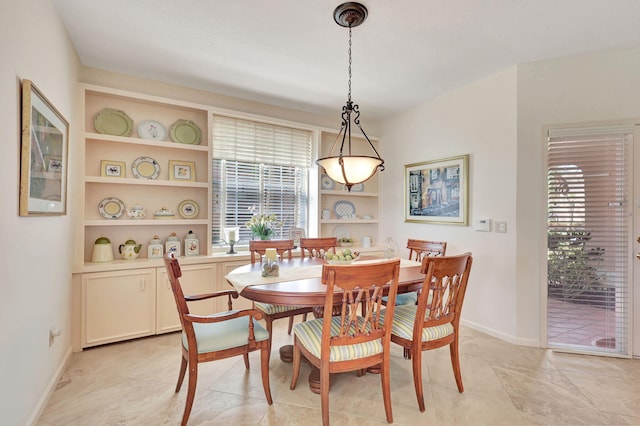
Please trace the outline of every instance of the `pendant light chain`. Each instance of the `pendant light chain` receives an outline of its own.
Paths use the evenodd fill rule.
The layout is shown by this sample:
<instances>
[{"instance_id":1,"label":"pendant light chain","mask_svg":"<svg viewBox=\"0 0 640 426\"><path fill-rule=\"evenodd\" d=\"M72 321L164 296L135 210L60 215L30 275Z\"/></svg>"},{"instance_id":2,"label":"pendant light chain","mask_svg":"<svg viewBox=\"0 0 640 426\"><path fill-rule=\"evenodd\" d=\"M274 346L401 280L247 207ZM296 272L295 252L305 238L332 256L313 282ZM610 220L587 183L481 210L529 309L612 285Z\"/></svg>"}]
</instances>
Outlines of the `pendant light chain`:
<instances>
[{"instance_id":1,"label":"pendant light chain","mask_svg":"<svg viewBox=\"0 0 640 426\"><path fill-rule=\"evenodd\" d=\"M349 31L348 54L348 98L349 104L351 101L351 89L352 67L352 29L350 24L349 26Z\"/></svg>"}]
</instances>

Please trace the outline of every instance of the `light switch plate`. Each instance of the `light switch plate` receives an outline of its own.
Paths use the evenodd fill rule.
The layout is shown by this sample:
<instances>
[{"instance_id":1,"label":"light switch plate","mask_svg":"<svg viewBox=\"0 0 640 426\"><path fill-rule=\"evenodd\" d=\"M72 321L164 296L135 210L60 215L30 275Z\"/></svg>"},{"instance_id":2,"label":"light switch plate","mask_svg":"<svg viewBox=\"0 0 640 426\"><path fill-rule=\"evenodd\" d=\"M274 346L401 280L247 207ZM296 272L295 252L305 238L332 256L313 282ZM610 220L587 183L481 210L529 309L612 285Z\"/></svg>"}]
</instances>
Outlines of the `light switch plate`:
<instances>
[{"instance_id":1,"label":"light switch plate","mask_svg":"<svg viewBox=\"0 0 640 426\"><path fill-rule=\"evenodd\" d=\"M495 224L495 232L498 233L506 233L507 231L507 222L505 221L496 221Z\"/></svg>"}]
</instances>

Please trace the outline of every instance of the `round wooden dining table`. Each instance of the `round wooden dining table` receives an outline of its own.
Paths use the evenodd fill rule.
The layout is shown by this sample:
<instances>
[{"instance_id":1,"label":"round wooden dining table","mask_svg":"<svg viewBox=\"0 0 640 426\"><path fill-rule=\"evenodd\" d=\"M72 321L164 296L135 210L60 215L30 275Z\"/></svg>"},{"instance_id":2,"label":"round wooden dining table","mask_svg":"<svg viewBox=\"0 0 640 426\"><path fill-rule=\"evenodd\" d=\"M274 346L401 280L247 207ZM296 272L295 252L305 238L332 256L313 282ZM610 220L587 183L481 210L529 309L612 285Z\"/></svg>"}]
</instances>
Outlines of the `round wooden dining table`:
<instances>
[{"instance_id":1,"label":"round wooden dining table","mask_svg":"<svg viewBox=\"0 0 640 426\"><path fill-rule=\"evenodd\" d=\"M233 270L228 274L227 279L232 286L234 284L228 279L235 274L242 274L255 273L256 281L245 287L240 291L240 295L253 301L290 306L324 306L326 294L326 286L321 283L321 276L302 278L297 278L287 281L265 283L260 274L263 266L259 263L254 263L241 266ZM421 266L417 264L405 267L401 263L398 288L398 293L420 290L425 275L420 272ZM296 268L327 264L323 259L313 258L295 258L290 260L283 260L279 262L280 269ZM360 260L374 260L377 258L361 256ZM340 301L341 296L339 292L335 296L337 301Z\"/></svg>"},{"instance_id":2,"label":"round wooden dining table","mask_svg":"<svg viewBox=\"0 0 640 426\"><path fill-rule=\"evenodd\" d=\"M276 282L267 282L261 275L262 265L258 263L243 265L231 271L226 277L228 282L237 289L240 295L250 300L258 302L290 306L304 306L315 307L314 312L315 317L322 317L326 295L326 287L321 281L321 265L326 264L326 260L315 258L296 258L289 260L281 260L279 263L281 271L292 268L297 268L308 271L310 266L318 266L319 273L311 276L307 273L297 277L294 271L287 271L286 275L292 278L282 278ZM405 266L401 263L398 286L398 293L417 291L422 287L424 276L421 272L421 266L412 260L409 265ZM292 345L286 345L280 348L280 357L283 362L292 362ZM319 393L319 374L312 369L309 379L310 388L315 393ZM245 285L240 289L233 283L235 275L242 276ZM341 303L341 293L337 292L334 297L336 303ZM361 256L359 261L375 260L375 257ZM247 283L247 277L251 282L253 277L253 282Z\"/></svg>"}]
</instances>

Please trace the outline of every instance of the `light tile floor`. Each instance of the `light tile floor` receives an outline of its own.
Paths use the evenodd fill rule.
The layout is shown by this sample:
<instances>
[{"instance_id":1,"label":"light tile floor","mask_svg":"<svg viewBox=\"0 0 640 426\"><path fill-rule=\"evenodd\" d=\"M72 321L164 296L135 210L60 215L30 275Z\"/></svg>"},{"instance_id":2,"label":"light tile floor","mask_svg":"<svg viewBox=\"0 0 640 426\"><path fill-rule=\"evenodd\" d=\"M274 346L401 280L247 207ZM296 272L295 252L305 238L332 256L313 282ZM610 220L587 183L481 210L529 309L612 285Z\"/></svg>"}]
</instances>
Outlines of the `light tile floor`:
<instances>
[{"instance_id":1,"label":"light tile floor","mask_svg":"<svg viewBox=\"0 0 640 426\"><path fill-rule=\"evenodd\" d=\"M596 342L616 336L616 315L614 311L588 305L572 303L555 299L549 299L547 309L547 332L550 345L554 346L570 345L583 346L589 348L595 348Z\"/></svg>"},{"instance_id":2,"label":"light tile floor","mask_svg":"<svg viewBox=\"0 0 640 426\"><path fill-rule=\"evenodd\" d=\"M640 360L621 359L558 353L552 351L513 345L465 327L461 339L461 361L465 392L460 395L455 385L447 347L423 354L426 413L419 413L415 397L410 361L404 360L401 349L394 345L392 356L392 398L394 425L607 425L640 424ZM182 416L186 391L185 385L177 395L174 390L180 360L179 333L164 335L89 349L73 355L69 365L39 420L39 426L98 425L178 425ZM202 364L190 425L321 425L320 399L318 395L311 393L305 379L308 366L302 366L301 378L295 391L289 389L291 366L280 361L277 348L293 340L286 333L286 320L274 322L274 340L270 371L273 406L266 403L261 385L258 353L251 354L251 371L245 371L241 357ZM332 425L386 425L379 376L370 374L357 378L353 372L333 376L330 394L331 419Z\"/></svg>"}]
</instances>

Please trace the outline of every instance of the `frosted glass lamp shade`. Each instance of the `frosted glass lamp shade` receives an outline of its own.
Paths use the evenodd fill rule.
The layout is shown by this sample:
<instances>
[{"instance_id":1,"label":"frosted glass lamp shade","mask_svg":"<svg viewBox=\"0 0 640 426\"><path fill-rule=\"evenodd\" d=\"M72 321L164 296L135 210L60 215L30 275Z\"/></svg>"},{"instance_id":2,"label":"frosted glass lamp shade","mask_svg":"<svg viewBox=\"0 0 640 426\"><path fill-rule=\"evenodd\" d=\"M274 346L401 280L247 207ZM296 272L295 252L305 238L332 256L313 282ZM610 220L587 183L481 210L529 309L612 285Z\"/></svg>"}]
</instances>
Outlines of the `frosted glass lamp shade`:
<instances>
[{"instance_id":1,"label":"frosted glass lamp shade","mask_svg":"<svg viewBox=\"0 0 640 426\"><path fill-rule=\"evenodd\" d=\"M339 156L337 157L329 157L318 159L317 164L323 167L328 175L335 181L349 186L364 182L373 176L379 167L381 167L383 160L377 157L363 156Z\"/></svg>"}]
</instances>

